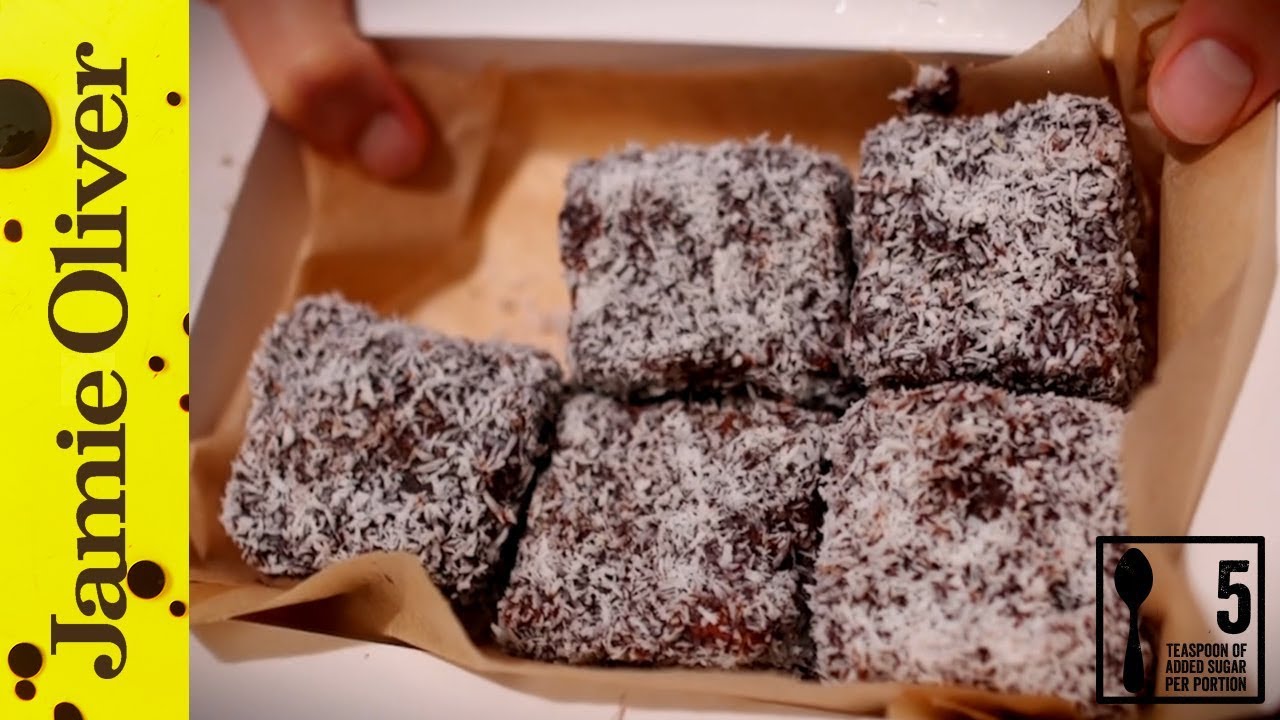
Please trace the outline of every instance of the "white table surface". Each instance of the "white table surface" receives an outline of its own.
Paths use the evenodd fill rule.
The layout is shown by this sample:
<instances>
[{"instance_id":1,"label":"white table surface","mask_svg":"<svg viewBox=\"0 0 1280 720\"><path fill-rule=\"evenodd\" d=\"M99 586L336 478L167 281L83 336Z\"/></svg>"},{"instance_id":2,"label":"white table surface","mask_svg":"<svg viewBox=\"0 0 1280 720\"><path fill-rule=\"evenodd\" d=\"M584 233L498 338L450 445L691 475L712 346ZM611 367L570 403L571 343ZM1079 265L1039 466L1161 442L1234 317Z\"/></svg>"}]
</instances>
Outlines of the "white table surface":
<instances>
[{"instance_id":1,"label":"white table surface","mask_svg":"<svg viewBox=\"0 0 1280 720\"><path fill-rule=\"evenodd\" d=\"M1038 40L1075 6L1075 0L788 0L648 0L639 3L622 0L478 0L462 1L367 0L357 3L362 25L370 35L639 40L824 48L946 49L982 53L1016 53ZM191 718L201 720L276 718L554 718L566 720L661 719L739 720L796 717L791 714L729 714L690 710L650 710L625 706L625 699L603 704L553 702L486 681L412 649L354 642L232 621L195 630L191 642ZM192 174L191 293L195 315L266 112L264 103L217 14L201 2L192 2ZM1280 528L1275 513L1280 504L1280 372L1280 297L1278 293L1217 466L1192 528L1193 534L1234 534L1241 528ZM1268 658L1268 696L1272 710L1280 704L1280 656L1274 644ZM1214 571L1193 550L1186 558L1197 574ZM1267 614L1270 627L1280 627L1280 601L1272 600ZM1280 588L1280 562L1273 562L1266 577L1271 588ZM1212 587L1204 586L1202 604L1216 603ZM1280 556L1275 540L1267 544L1273 558Z\"/></svg>"}]
</instances>

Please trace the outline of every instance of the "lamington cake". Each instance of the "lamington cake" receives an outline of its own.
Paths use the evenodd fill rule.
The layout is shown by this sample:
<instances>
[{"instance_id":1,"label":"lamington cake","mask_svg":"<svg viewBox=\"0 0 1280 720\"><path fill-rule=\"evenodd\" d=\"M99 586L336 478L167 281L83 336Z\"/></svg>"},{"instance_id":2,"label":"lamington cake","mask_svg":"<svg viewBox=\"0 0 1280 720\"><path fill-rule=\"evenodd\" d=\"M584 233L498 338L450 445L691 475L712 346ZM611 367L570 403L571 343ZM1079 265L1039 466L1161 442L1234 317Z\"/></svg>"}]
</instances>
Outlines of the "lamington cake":
<instances>
[{"instance_id":1,"label":"lamington cake","mask_svg":"<svg viewBox=\"0 0 1280 720\"><path fill-rule=\"evenodd\" d=\"M1126 519L1117 469L1123 411L1101 402L1048 395L1020 395L971 383L945 383L922 389L872 390L831 429L828 452L833 471L823 480L820 493L828 508L822 527L810 603L817 675L827 682L878 681L957 684L1008 693L1055 695L1089 708L1095 688L1096 535L1125 535ZM1128 620L1126 607L1112 594L1105 603L1104 661L1109 694L1119 695Z\"/></svg>"},{"instance_id":2,"label":"lamington cake","mask_svg":"<svg viewBox=\"0 0 1280 720\"><path fill-rule=\"evenodd\" d=\"M547 453L561 396L561 371L552 356L529 348L453 338L377 315L369 309L328 294L304 299L265 333L249 372L252 403L242 445L225 492L222 523L250 566L269 576L303 577L336 562L375 550L415 553L444 594L462 605L497 591L490 584L536 467Z\"/></svg>"},{"instance_id":3,"label":"lamington cake","mask_svg":"<svg viewBox=\"0 0 1280 720\"><path fill-rule=\"evenodd\" d=\"M537 483L508 589L499 604L496 638L508 651L533 658L583 664L802 669L811 659L802 589L811 569L817 520L816 484L823 469L821 429L831 416L762 400L730 400L689 403L673 400L634 407L603 395L583 394L566 402L550 466Z\"/></svg>"},{"instance_id":4,"label":"lamington cake","mask_svg":"<svg viewBox=\"0 0 1280 720\"><path fill-rule=\"evenodd\" d=\"M854 373L872 386L920 386L939 381L969 379L1029 392L1046 391L1126 404L1144 376L1146 352L1139 325L1142 291L1135 251L1142 246L1139 204L1122 117L1107 100L1069 95L1051 95L1041 101L982 116L953 118L921 113L893 119L869 131L863 144L853 220L854 248L860 270L852 295L852 331L847 354Z\"/></svg>"},{"instance_id":5,"label":"lamington cake","mask_svg":"<svg viewBox=\"0 0 1280 720\"><path fill-rule=\"evenodd\" d=\"M568 354L574 379L591 389L621 397L658 397L690 387L725 388L749 385L782 399L820 404L846 396L854 385L845 371L844 347L848 331L848 301L854 273L847 222L852 205L851 179L838 159L798 145L759 140L702 146L675 144L652 149L634 148L576 165L567 178L567 198L560 217L561 254L572 299Z\"/></svg>"}]
</instances>

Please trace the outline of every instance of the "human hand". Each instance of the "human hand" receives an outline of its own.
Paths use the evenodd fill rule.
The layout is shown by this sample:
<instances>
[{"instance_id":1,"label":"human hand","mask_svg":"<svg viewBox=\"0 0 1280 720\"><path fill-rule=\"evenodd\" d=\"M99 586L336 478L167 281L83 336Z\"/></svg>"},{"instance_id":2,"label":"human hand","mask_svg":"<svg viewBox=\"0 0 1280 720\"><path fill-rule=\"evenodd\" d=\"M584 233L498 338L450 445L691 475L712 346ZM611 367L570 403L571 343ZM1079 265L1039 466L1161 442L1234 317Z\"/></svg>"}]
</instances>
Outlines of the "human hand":
<instances>
[{"instance_id":1,"label":"human hand","mask_svg":"<svg viewBox=\"0 0 1280 720\"><path fill-rule=\"evenodd\" d=\"M335 158L353 161L374 178L389 182L404 179L420 168L428 149L427 124L415 101L375 46L358 33L350 0L215 0L254 72L273 112L318 151Z\"/></svg>"},{"instance_id":2,"label":"human hand","mask_svg":"<svg viewBox=\"0 0 1280 720\"><path fill-rule=\"evenodd\" d=\"M1188 144L1203 145L1215 142L1249 119L1280 91L1280 0L1186 0L1173 21L1167 39L1155 61L1148 90L1148 103L1158 124L1171 137Z\"/></svg>"}]
</instances>

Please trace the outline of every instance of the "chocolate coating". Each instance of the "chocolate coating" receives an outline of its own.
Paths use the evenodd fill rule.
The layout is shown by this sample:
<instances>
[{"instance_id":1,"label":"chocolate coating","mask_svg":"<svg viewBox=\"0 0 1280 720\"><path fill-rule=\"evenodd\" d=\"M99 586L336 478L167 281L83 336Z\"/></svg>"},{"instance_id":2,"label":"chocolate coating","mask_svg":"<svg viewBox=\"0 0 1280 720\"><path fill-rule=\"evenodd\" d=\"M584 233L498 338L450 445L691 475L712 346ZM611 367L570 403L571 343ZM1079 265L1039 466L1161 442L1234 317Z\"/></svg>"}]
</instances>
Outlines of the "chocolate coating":
<instances>
[{"instance_id":1,"label":"chocolate coating","mask_svg":"<svg viewBox=\"0 0 1280 720\"><path fill-rule=\"evenodd\" d=\"M222 523L251 566L270 576L304 576L342 560L377 550L415 553L446 596L463 603L487 593L508 534L516 523L521 501L548 446L561 392L559 365L548 354L522 347L452 338L398 321L379 318L368 308L328 295L304 299L265 333L248 374L252 401L244 439L224 497Z\"/></svg>"},{"instance_id":2,"label":"chocolate coating","mask_svg":"<svg viewBox=\"0 0 1280 720\"><path fill-rule=\"evenodd\" d=\"M566 182L567 196L560 218L561 254L573 300L569 334L570 366L577 381L594 390L619 396L655 397L690 388L729 388L749 384L783 399L820 403L846 396L854 389L844 369L843 348L848 330L848 298L854 272L846 223L852 204L850 176L837 159L796 145L759 140L747 143L726 142L711 146L670 145L651 150L635 148L574 166Z\"/></svg>"},{"instance_id":3,"label":"chocolate coating","mask_svg":"<svg viewBox=\"0 0 1280 720\"><path fill-rule=\"evenodd\" d=\"M1024 391L1046 391L1126 404L1143 378L1146 350L1139 330L1140 287L1134 248L1140 241L1140 213L1121 115L1104 99L1052 94L1042 101L978 117L942 118L924 113L892 120L872 130L864 141L852 224L860 271L852 295L853 332L848 346L850 366L870 385L921 385L948 380L976 380Z\"/></svg>"},{"instance_id":4,"label":"chocolate coating","mask_svg":"<svg viewBox=\"0 0 1280 720\"><path fill-rule=\"evenodd\" d=\"M1095 713L1095 536L1125 534L1124 504L1117 471L1123 412L1101 402L1047 395L1019 395L970 383L948 383L914 390L872 390L831 429L828 453L834 468L820 490L828 509L823 523L811 598L817 674L826 681L881 680L974 686L1000 692L1057 695ZM1124 694L1120 685L1128 612L1113 592L1105 600L1104 655L1108 694Z\"/></svg>"},{"instance_id":5,"label":"chocolate coating","mask_svg":"<svg viewBox=\"0 0 1280 720\"><path fill-rule=\"evenodd\" d=\"M497 639L508 651L529 657L575 663L796 668L807 666L811 655L801 592L815 547L816 485L822 468L820 428L831 416L764 401L685 402L673 401L632 407L600 395L579 395L567 403L558 426L558 447L535 489L509 588L499 604Z\"/></svg>"}]
</instances>

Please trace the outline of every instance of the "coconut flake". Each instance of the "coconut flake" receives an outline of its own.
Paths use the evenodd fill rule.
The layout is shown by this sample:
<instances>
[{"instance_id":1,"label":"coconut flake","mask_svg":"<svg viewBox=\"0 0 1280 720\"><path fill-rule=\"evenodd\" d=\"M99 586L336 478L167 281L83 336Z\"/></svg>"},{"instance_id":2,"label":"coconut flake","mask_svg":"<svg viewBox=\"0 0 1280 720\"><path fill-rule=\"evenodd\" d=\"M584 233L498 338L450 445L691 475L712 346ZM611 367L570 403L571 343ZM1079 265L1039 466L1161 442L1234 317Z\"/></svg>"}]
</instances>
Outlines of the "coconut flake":
<instances>
[{"instance_id":1,"label":"coconut flake","mask_svg":"<svg viewBox=\"0 0 1280 720\"><path fill-rule=\"evenodd\" d=\"M809 665L810 653L801 589L813 556L816 488L821 466L821 427L831 416L765 401L736 400L688 403L675 400L633 407L603 396L587 394L569 399L560 418L556 451L535 489L508 590L500 602L495 636L508 651L536 658L577 663L797 668Z\"/></svg>"},{"instance_id":2,"label":"coconut flake","mask_svg":"<svg viewBox=\"0 0 1280 720\"><path fill-rule=\"evenodd\" d=\"M999 692L1057 695L1094 714L1095 652L1095 536L1125 534L1126 522L1117 468L1123 412L1100 402L1049 395L1019 395L970 383L947 383L916 390L872 390L831 429L828 451L833 469L819 490L827 508L810 596L818 676L827 681L884 681L960 684ZM1125 606L1111 593L1104 604L1106 693L1119 696L1128 622ZM1112 566L1122 551L1113 547Z\"/></svg>"},{"instance_id":3,"label":"coconut flake","mask_svg":"<svg viewBox=\"0 0 1280 720\"><path fill-rule=\"evenodd\" d=\"M446 595L462 603L492 592L489 583L535 466L545 454L560 397L560 368L548 354L514 345L472 342L376 316L371 310L333 295L304 298L265 333L248 372L252 403L242 445L225 492L221 521L251 567L271 576L305 576L337 562L376 550L414 553Z\"/></svg>"},{"instance_id":4,"label":"coconut flake","mask_svg":"<svg viewBox=\"0 0 1280 720\"><path fill-rule=\"evenodd\" d=\"M852 225L860 274L854 284L849 361L854 371L871 385L918 385L954 379L983 380L1022 391L1050 391L1126 404L1144 376L1145 349L1139 333L1140 280L1133 251L1140 232L1139 208L1125 134L1118 112L1104 99L1052 94L1042 101L998 113L954 120L920 114L892 120L870 131L864 142Z\"/></svg>"},{"instance_id":5,"label":"coconut flake","mask_svg":"<svg viewBox=\"0 0 1280 720\"><path fill-rule=\"evenodd\" d=\"M851 391L842 352L848 325L848 295L853 275L846 222L852 205L850 178L838 159L796 145L758 140L747 143L727 142L705 147L676 144L647 150L636 147L573 167L567 180L567 200L560 216L561 254L574 303L569 330L570 366L576 380L593 389L615 395L653 397L690 387L729 388L750 383L784 398L806 402L841 398Z\"/></svg>"}]
</instances>

